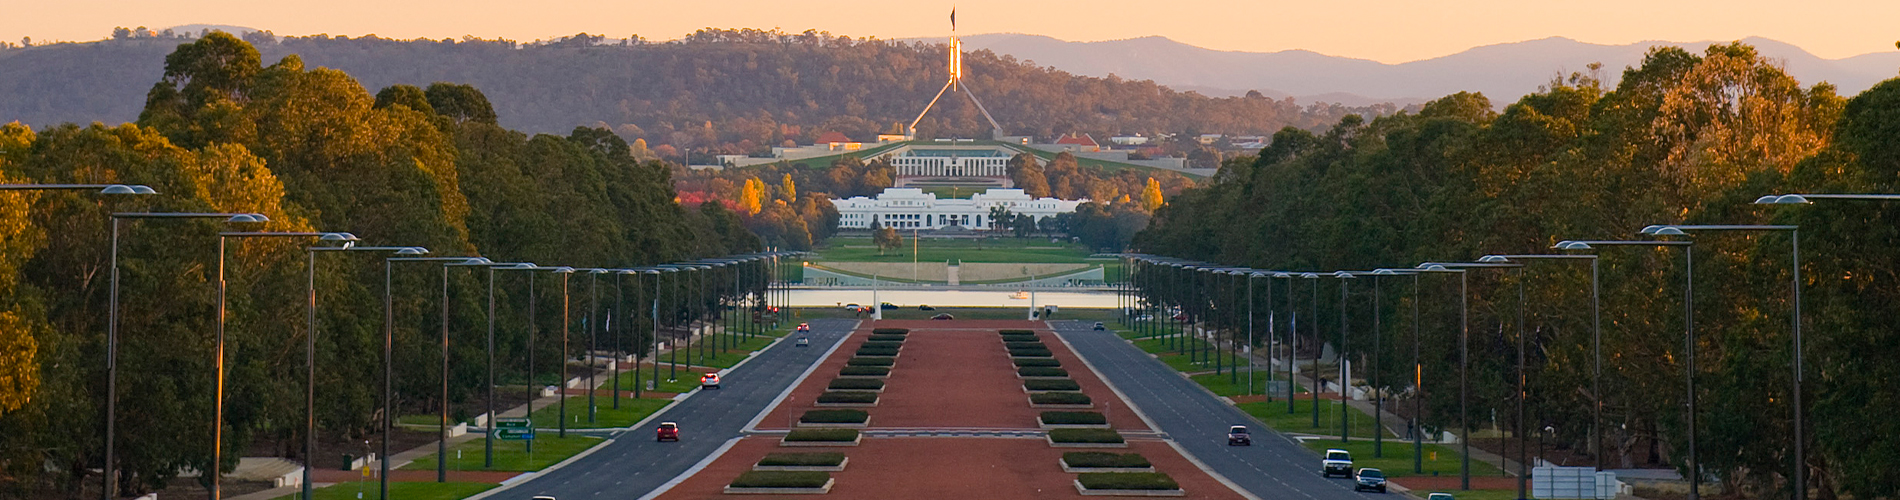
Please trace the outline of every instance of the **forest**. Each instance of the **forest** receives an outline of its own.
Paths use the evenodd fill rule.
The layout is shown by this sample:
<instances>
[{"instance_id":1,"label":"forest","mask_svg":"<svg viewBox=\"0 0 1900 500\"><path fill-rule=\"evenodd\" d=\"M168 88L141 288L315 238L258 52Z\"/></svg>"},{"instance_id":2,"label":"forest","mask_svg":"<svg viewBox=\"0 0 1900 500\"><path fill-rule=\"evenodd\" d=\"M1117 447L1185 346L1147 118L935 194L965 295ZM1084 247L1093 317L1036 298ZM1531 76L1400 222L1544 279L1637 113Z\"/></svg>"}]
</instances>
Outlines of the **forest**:
<instances>
[{"instance_id":1,"label":"forest","mask_svg":"<svg viewBox=\"0 0 1900 500\"><path fill-rule=\"evenodd\" d=\"M1884 498L1900 487L1900 392L1892 384L1900 370L1886 355L1900 339L1889 313L1900 298L1893 271L1900 268L1900 205L1824 199L1810 205L1760 205L1758 196L1786 193L1900 193L1900 78L1847 99L1824 82L1804 86L1748 45L1712 44L1702 55L1675 48L1655 48L1612 89L1600 84L1596 71L1568 75L1498 111L1482 94L1458 93L1430 102L1419 111L1369 119L1349 115L1325 130L1282 129L1259 157L1228 160L1213 183L1171 198L1133 245L1142 253L1263 269L1322 272L1412 267L1422 262L1468 262L1492 254L1547 254L1558 241L1647 239L1637 231L1650 224L1782 224L1799 226L1799 304L1793 300L1790 231L1692 232L1694 245L1693 345L1684 336L1685 255L1680 248L1600 246L1603 373L1600 393L1593 388L1590 266L1537 260L1518 270L1470 269L1470 353L1474 427L1488 428L1514 410L1518 339L1526 341L1528 426L1554 429L1557 447L1589 454L1593 405L1603 405L1605 466L1687 466L1686 378L1695 380L1700 467L1729 492L1756 498L1789 497L1794 470L1805 470L1817 498ZM1383 279L1384 302L1371 304L1372 277L1357 278L1345 307L1386 317L1380 332L1356 312L1348 347L1359 369L1412 398L1411 379L1411 306L1421 309L1424 422L1433 429L1458 426L1459 276L1422 275L1415 290L1411 278ZM1338 339L1342 279L1268 280L1284 302L1290 288L1300 299L1302 345ZM1794 311L1801 321L1805 429L1794 428ZM1795 464L1795 439L1808 443L1804 463ZM1309 292L1316 295L1316 320L1305 318Z\"/></svg>"},{"instance_id":2,"label":"forest","mask_svg":"<svg viewBox=\"0 0 1900 500\"><path fill-rule=\"evenodd\" d=\"M152 211L261 213L270 222L237 226L208 221L121 219L118 239L120 338L117 387L119 492L130 497L161 488L184 468L203 470L211 465L214 281L228 282L224 462L215 465L228 472L246 451L294 458L299 454L304 414L305 247L316 242L292 238L233 238L221 257L218 231L348 231L370 245L426 246L434 256L484 256L495 261L590 267L626 267L758 251L762 245L722 203L678 204L667 165L633 158L629 144L611 130L577 127L562 135L510 131L483 92L467 84L391 85L373 94L349 73L308 66L293 54L267 65L254 45L219 32L186 42L162 56L163 76L150 84L136 122L119 125L0 126L0 183L125 183L151 186L158 196L111 196L86 191L0 192L0 430L0 497L78 496L84 482L96 491L103 446L104 362L111 243L109 214ZM339 443L359 442L389 416L380 411L384 263L368 253L316 257L318 426L321 454L338 453ZM393 267L396 413L439 408L437 370L440 293L448 293L456 333L484 330L485 274L477 270L399 263ZM526 384L522 363L531 348L547 368L563 357L559 343L526 344L526 285L539 275L541 330L574 328L559 321L565 280L551 273L503 273L496 288L498 384ZM449 382L456 419L468 418L482 384L487 353L479 341L454 342ZM708 307L675 302L664 315ZM571 280L575 298L591 283L582 275ZM67 87L62 92L89 100L87 89Z\"/></svg>"},{"instance_id":3,"label":"forest","mask_svg":"<svg viewBox=\"0 0 1900 500\"><path fill-rule=\"evenodd\" d=\"M395 40L374 36L275 36L266 31L245 35L267 60L295 55L308 66L344 70L370 87L450 81L480 87L492 103L503 127L535 133L563 133L578 126L609 129L630 143L642 138L658 156L684 163L711 164L710 154L763 154L788 142L806 144L828 130L866 141L900 123L909 123L947 78L945 45L835 36L830 33L705 29L673 41L656 42L634 35L617 39L585 34L534 42L477 39ZM984 51L965 54L967 81L1009 134L1045 137L1074 132L1104 138L1114 135L1181 133L1267 134L1286 126L1318 130L1348 114L1369 116L1394 112L1391 106L1357 108L1254 97L1214 98L1172 90L1149 81L1083 77ZM140 113L140 102L130 99L162 73L155 63L188 33L167 37L122 36L95 42L0 48L0 96L0 116L32 124L130 121ZM918 126L923 137L988 137L989 127L967 99L947 99Z\"/></svg>"}]
</instances>

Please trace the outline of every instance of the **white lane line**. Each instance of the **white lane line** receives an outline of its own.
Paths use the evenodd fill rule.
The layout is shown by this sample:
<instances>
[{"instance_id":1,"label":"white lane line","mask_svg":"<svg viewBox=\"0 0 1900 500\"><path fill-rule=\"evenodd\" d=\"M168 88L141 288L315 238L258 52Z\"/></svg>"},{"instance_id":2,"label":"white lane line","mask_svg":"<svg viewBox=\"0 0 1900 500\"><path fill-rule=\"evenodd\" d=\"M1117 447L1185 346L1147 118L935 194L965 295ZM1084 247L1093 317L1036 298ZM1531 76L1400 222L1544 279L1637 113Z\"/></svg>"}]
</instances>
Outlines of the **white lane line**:
<instances>
[{"instance_id":1,"label":"white lane line","mask_svg":"<svg viewBox=\"0 0 1900 500\"><path fill-rule=\"evenodd\" d=\"M551 473L582 459L613 444L617 439L607 439L590 448L560 462L536 472L525 473L510 479L513 483L505 483L497 487L467 498L466 500L480 500L510 489L524 483L531 479Z\"/></svg>"},{"instance_id":2,"label":"white lane line","mask_svg":"<svg viewBox=\"0 0 1900 500\"><path fill-rule=\"evenodd\" d=\"M1070 343L1061 332L1051 328L1051 330L1070 352L1078 358L1094 375L1100 381L1105 385L1152 430L1161 431L1160 427L1144 413L1142 409L1136 405L1113 383Z\"/></svg>"},{"instance_id":3,"label":"white lane line","mask_svg":"<svg viewBox=\"0 0 1900 500\"><path fill-rule=\"evenodd\" d=\"M703 469L719 458L737 444L744 436L729 439L711 454L680 474L654 490L642 496L637 500L651 500L663 494Z\"/></svg>"},{"instance_id":4,"label":"white lane line","mask_svg":"<svg viewBox=\"0 0 1900 500\"><path fill-rule=\"evenodd\" d=\"M862 320L854 320L851 326L841 338L837 339L831 348L818 358L771 402L742 428L741 433L747 433L754 432L758 424L772 412L778 406L807 378L826 360L840 348L846 339L862 325Z\"/></svg>"}]
</instances>

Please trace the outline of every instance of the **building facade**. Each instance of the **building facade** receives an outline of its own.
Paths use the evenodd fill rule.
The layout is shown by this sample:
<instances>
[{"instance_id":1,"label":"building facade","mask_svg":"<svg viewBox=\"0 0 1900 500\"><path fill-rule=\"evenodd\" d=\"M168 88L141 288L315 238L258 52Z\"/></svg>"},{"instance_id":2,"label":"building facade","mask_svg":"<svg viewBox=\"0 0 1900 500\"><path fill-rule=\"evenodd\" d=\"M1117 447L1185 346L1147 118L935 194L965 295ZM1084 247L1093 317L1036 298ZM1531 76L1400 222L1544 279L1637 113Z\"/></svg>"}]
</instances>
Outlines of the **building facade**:
<instances>
[{"instance_id":1,"label":"building facade","mask_svg":"<svg viewBox=\"0 0 1900 500\"><path fill-rule=\"evenodd\" d=\"M1075 211L1077 206L1089 200L1061 200L1053 198L1032 198L1019 189L992 188L966 199L938 199L934 193L926 193L917 188L887 188L875 198L859 197L831 200L840 215L839 225L840 229L870 229L874 221L881 226L902 229L934 230L955 227L976 230L991 229L991 207L1003 207L1013 213L1030 215L1038 220Z\"/></svg>"}]
</instances>

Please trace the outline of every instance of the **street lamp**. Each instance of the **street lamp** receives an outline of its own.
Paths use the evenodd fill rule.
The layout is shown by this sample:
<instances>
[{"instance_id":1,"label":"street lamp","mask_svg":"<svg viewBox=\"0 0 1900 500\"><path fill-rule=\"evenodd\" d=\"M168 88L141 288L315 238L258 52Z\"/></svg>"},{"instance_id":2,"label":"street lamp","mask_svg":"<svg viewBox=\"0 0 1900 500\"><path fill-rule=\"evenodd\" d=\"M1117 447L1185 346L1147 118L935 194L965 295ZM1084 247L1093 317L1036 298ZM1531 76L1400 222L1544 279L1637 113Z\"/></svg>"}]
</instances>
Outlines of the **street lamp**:
<instances>
[{"instance_id":1,"label":"street lamp","mask_svg":"<svg viewBox=\"0 0 1900 500\"><path fill-rule=\"evenodd\" d=\"M380 480L380 498L388 498L388 476L390 468L389 436L396 411L393 407L393 291L391 283L394 262L440 262L445 264L442 269L442 346L446 354L448 308L447 263L456 262L464 263L487 262L479 257L410 257L399 251L396 255L385 259L384 302L385 306L384 345L384 360L382 439L379 461L381 471ZM438 446L438 482L446 482L446 474L442 464L446 462L445 448ZM445 428L440 437L445 443L447 434Z\"/></svg>"},{"instance_id":2,"label":"street lamp","mask_svg":"<svg viewBox=\"0 0 1900 500\"><path fill-rule=\"evenodd\" d=\"M493 453L494 423L497 416L494 407L495 324L494 278L496 270L534 270L538 267L531 263L501 263L489 262L485 259L472 259L466 262L446 264L446 266L475 266L487 269L487 324L486 347L487 353L485 403L486 422L483 426L487 431L484 436L484 468L493 468ZM447 372L446 336L445 335L444 356L443 426L446 426L447 398L446 384ZM446 461L445 450L439 447L439 470ZM440 469L439 474L446 475Z\"/></svg>"},{"instance_id":3,"label":"street lamp","mask_svg":"<svg viewBox=\"0 0 1900 500\"><path fill-rule=\"evenodd\" d=\"M1409 428L1414 443L1414 474L1422 474L1423 453L1422 448L1423 425L1422 418L1422 402L1424 398L1424 390L1422 382L1422 365L1420 357L1421 341L1421 334L1419 318L1420 286L1419 279L1420 271L1413 269L1396 270L1392 269L1378 269L1373 274L1384 276L1411 276L1413 282L1412 293L1412 326L1414 378L1413 413Z\"/></svg>"},{"instance_id":4,"label":"street lamp","mask_svg":"<svg viewBox=\"0 0 1900 500\"><path fill-rule=\"evenodd\" d=\"M105 184L0 184L0 190L38 191L45 190L97 190L97 194L112 195L154 195L158 192L145 185ZM111 495L109 489L107 494Z\"/></svg>"},{"instance_id":5,"label":"street lamp","mask_svg":"<svg viewBox=\"0 0 1900 500\"><path fill-rule=\"evenodd\" d=\"M1323 342L1321 342L1317 319L1318 285L1319 274L1308 272L1300 275L1302 279L1309 280L1311 287L1310 315L1314 340L1317 345L1313 360L1311 374L1312 384L1309 388L1312 398L1312 427L1316 429L1320 426L1320 384L1318 367L1323 353Z\"/></svg>"},{"instance_id":6,"label":"street lamp","mask_svg":"<svg viewBox=\"0 0 1900 500\"><path fill-rule=\"evenodd\" d=\"M1389 269L1378 269L1365 274L1373 276L1374 290L1373 322L1374 342L1373 365L1371 369L1371 385L1375 390L1374 400L1375 404L1374 417L1375 421L1374 430L1375 458L1383 458L1383 401L1385 397L1385 387L1381 384L1380 374L1382 366L1382 339L1383 335L1382 322L1382 278L1389 276L1415 275L1415 273L1397 271Z\"/></svg>"},{"instance_id":7,"label":"street lamp","mask_svg":"<svg viewBox=\"0 0 1900 500\"><path fill-rule=\"evenodd\" d=\"M228 223L257 223L269 221L263 214L237 213L199 213L145 212L141 213L114 213L110 216L111 228L111 257L107 354L107 379L106 454L103 468L106 494L109 498L115 488L114 469L116 422L116 361L118 322L118 295L119 285L118 258L119 220L124 219L224 219ZM219 340L218 356L219 362L218 411L214 441L221 437L222 356L223 302L222 286L223 238L219 239L219 306L217 310L216 336ZM214 500L218 497L219 475L221 454L214 452L211 491ZM49 189L88 189L94 185L75 185L81 187L73 188L57 187ZM122 191L108 186L104 187L116 191Z\"/></svg>"},{"instance_id":8,"label":"street lamp","mask_svg":"<svg viewBox=\"0 0 1900 500\"><path fill-rule=\"evenodd\" d=\"M597 279L599 275L612 272L612 270L596 268L586 270L590 277L589 292L590 309L586 323L588 328L589 344L587 352L583 356L583 365L588 371L588 423L595 423L597 418L596 389L596 371L593 367L594 354L598 349L597 334L601 330L599 318Z\"/></svg>"},{"instance_id":9,"label":"street lamp","mask_svg":"<svg viewBox=\"0 0 1900 500\"><path fill-rule=\"evenodd\" d=\"M1599 261L1597 255L1581 254L1515 254L1511 255L1488 255L1479 259L1479 262L1498 263L1525 260L1587 260L1591 267L1591 287L1593 347L1593 425L1591 429L1591 448L1597 461L1596 468L1600 470L1602 466L1601 454L1601 419L1603 394L1601 388L1601 333L1599 271ZM1524 349L1520 335L1519 355L1520 359L1520 400L1522 400L1524 389L1523 369ZM1522 446L1520 441L1520 465L1524 462ZM1523 417L1522 403L1520 404L1520 427Z\"/></svg>"},{"instance_id":10,"label":"street lamp","mask_svg":"<svg viewBox=\"0 0 1900 500\"><path fill-rule=\"evenodd\" d=\"M354 235L340 246L308 247L308 320L306 340L306 421L304 451L304 465L301 496L302 500L311 500L314 496L312 490L315 447L315 386L316 338L318 334L317 315L318 302L315 285L316 268L315 259L317 253L324 251L378 251L397 252L401 255L421 255L428 251L420 247L363 247L354 245Z\"/></svg>"},{"instance_id":11,"label":"street lamp","mask_svg":"<svg viewBox=\"0 0 1900 500\"><path fill-rule=\"evenodd\" d=\"M1349 418L1350 412L1346 411L1346 403L1349 398L1348 391L1350 380L1347 351L1349 286L1350 281L1357 278L1353 272L1343 270L1332 273L1332 277L1339 280L1341 294L1339 303L1340 315L1340 340L1337 352L1337 367L1339 371L1339 385L1338 392L1341 402L1341 443L1349 443Z\"/></svg>"},{"instance_id":12,"label":"street lamp","mask_svg":"<svg viewBox=\"0 0 1900 500\"><path fill-rule=\"evenodd\" d=\"M1468 273L1462 269L1454 269L1443 265L1426 263L1419 266L1415 271L1423 273L1457 273L1460 279L1460 299L1461 323L1459 344L1460 348L1460 430L1463 435L1460 440L1464 445L1461 459L1461 490L1470 490L1469 461L1469 453L1470 429L1468 419L1468 408L1466 402L1468 391L1467 381L1468 355Z\"/></svg>"},{"instance_id":13,"label":"street lamp","mask_svg":"<svg viewBox=\"0 0 1900 500\"><path fill-rule=\"evenodd\" d=\"M1685 358L1685 398L1687 402L1690 462L1696 464L1696 434L1694 424L1697 412L1694 386L1695 350L1693 311L1693 242L1656 240L1564 240L1552 247L1559 250L1592 250L1600 246L1679 247L1684 250L1685 264L1684 300ZM1602 452L1600 441L1592 441L1598 447L1596 468L1602 469ZM1597 342L1599 373L1601 360L1599 331ZM1697 492L1696 480L1692 478L1691 483L1692 495ZM1603 396L1600 392L1597 396L1600 407ZM1593 263L1593 276L1596 271ZM1601 411L1599 407L1599 422Z\"/></svg>"},{"instance_id":14,"label":"street lamp","mask_svg":"<svg viewBox=\"0 0 1900 500\"><path fill-rule=\"evenodd\" d=\"M573 273L581 271L575 268L563 266L551 269L550 272L561 275L562 281L562 318L560 359L557 365L557 404L558 408L557 412L558 426L557 437L564 438L566 433L567 425L566 407L565 402L567 398L567 365L570 353L569 336L571 329L571 305L569 284Z\"/></svg>"}]
</instances>

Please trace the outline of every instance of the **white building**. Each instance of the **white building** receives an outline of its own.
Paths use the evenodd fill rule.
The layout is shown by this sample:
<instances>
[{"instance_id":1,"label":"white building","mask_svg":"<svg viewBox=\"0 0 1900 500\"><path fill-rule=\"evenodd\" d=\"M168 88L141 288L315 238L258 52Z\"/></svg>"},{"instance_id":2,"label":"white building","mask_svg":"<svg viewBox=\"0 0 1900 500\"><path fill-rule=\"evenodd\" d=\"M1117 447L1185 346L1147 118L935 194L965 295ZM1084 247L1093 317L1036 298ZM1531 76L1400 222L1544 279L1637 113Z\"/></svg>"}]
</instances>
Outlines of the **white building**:
<instances>
[{"instance_id":1,"label":"white building","mask_svg":"<svg viewBox=\"0 0 1900 500\"><path fill-rule=\"evenodd\" d=\"M845 229L869 229L874 221L883 226L904 229L934 230L954 226L982 231L991 228L990 209L1001 205L1013 213L1031 215L1038 220L1075 211L1077 206L1089 200L1061 200L1053 198L1032 198L1019 189L992 188L966 199L938 199L934 193L926 193L917 188L887 188L874 199L860 196L847 199L833 199L832 203L840 215L839 227Z\"/></svg>"},{"instance_id":2,"label":"white building","mask_svg":"<svg viewBox=\"0 0 1900 500\"><path fill-rule=\"evenodd\" d=\"M888 158L897 175L904 177L981 177L1006 178L1008 163L1012 155L998 148L944 148L910 147Z\"/></svg>"}]
</instances>

